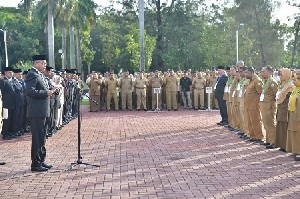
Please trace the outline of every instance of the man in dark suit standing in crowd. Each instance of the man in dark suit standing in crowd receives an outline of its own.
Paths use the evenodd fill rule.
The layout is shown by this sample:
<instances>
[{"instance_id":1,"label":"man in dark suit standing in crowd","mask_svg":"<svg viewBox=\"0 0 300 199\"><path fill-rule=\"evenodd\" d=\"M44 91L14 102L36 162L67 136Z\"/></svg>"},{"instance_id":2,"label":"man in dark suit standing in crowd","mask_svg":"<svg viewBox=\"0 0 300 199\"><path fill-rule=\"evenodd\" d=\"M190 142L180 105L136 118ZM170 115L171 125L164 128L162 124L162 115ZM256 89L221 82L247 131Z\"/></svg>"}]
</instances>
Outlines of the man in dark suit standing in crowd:
<instances>
[{"instance_id":1,"label":"man in dark suit standing in crowd","mask_svg":"<svg viewBox=\"0 0 300 199\"><path fill-rule=\"evenodd\" d=\"M30 121L31 127L32 138L31 157L32 162L31 167L31 171L37 171L41 172L46 171L52 167L52 165L48 165L44 162L46 154L45 142L46 138L46 118L50 116L50 97L55 93L56 89L50 90L46 79L42 72L46 69L46 55L33 55L33 67L28 73L26 80L26 94L28 98L27 115Z\"/></svg>"},{"instance_id":2,"label":"man in dark suit standing in crowd","mask_svg":"<svg viewBox=\"0 0 300 199\"><path fill-rule=\"evenodd\" d=\"M222 120L218 123L216 124L221 125L228 125L228 119L226 102L223 98L224 94L224 91L228 77L224 69L224 66L218 66L218 70L219 76L217 79L215 90L215 96L218 102L221 116Z\"/></svg>"},{"instance_id":3,"label":"man in dark suit standing in crowd","mask_svg":"<svg viewBox=\"0 0 300 199\"><path fill-rule=\"evenodd\" d=\"M3 119L3 126L2 131L3 139L5 140L9 140L13 138L17 138L13 131L14 123L14 114L16 106L15 91L13 83L13 71L12 67L7 67L3 69L5 77L4 78L0 80L0 86L2 94L3 105L3 109L7 112L6 116L7 117Z\"/></svg>"}]
</instances>

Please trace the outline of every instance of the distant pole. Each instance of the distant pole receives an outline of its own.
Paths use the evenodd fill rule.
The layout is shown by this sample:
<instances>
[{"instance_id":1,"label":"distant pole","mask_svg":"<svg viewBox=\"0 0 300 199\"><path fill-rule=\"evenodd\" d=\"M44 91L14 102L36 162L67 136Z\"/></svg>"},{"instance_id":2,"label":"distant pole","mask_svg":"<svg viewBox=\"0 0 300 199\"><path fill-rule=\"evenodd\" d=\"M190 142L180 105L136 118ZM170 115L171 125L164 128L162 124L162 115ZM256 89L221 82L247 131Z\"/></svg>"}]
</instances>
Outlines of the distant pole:
<instances>
[{"instance_id":1,"label":"distant pole","mask_svg":"<svg viewBox=\"0 0 300 199\"><path fill-rule=\"evenodd\" d=\"M145 60L144 43L144 0L139 0L139 19L140 35L140 71L144 71L145 69Z\"/></svg>"},{"instance_id":2,"label":"distant pole","mask_svg":"<svg viewBox=\"0 0 300 199\"><path fill-rule=\"evenodd\" d=\"M1 30L4 34L4 38L5 52L6 66L7 68L8 66L8 60L7 45L7 31L0 29L0 32Z\"/></svg>"},{"instance_id":3,"label":"distant pole","mask_svg":"<svg viewBox=\"0 0 300 199\"><path fill-rule=\"evenodd\" d=\"M240 26L244 26L244 23L240 23L236 31L236 60L238 63L239 59L239 30Z\"/></svg>"},{"instance_id":4,"label":"distant pole","mask_svg":"<svg viewBox=\"0 0 300 199\"><path fill-rule=\"evenodd\" d=\"M240 61L239 60L239 51L238 46L239 48L239 43L238 38L239 40L238 35L238 28L236 31L236 62Z\"/></svg>"}]
</instances>

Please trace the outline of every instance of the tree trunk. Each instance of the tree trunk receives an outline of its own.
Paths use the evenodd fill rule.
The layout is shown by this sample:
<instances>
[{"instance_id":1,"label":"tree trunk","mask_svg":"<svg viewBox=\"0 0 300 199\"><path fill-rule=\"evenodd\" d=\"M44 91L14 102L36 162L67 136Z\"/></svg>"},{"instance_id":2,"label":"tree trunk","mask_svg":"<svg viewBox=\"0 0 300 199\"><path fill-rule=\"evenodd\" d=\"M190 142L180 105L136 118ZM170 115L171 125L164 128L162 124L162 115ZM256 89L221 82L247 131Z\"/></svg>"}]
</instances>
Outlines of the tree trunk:
<instances>
[{"instance_id":1,"label":"tree trunk","mask_svg":"<svg viewBox=\"0 0 300 199\"><path fill-rule=\"evenodd\" d=\"M253 10L255 11L255 15L257 27L259 42L259 46L261 55L262 61L263 66L266 66L267 63L265 59L263 44L262 38L262 34L260 30L261 27L260 27L258 14L256 8Z\"/></svg>"},{"instance_id":2,"label":"tree trunk","mask_svg":"<svg viewBox=\"0 0 300 199\"><path fill-rule=\"evenodd\" d=\"M162 23L161 8L161 4L160 0L157 0L156 3L156 7L157 11L156 12L157 28L158 32L157 30L156 48L153 54L153 57L151 66L151 70L155 70L159 69L163 70L164 68L164 64L162 59L163 47L163 36Z\"/></svg>"},{"instance_id":3,"label":"tree trunk","mask_svg":"<svg viewBox=\"0 0 300 199\"><path fill-rule=\"evenodd\" d=\"M66 39L67 41L66 34L66 28L64 24L63 24L61 28L62 34L62 69L66 69L66 47L67 49L66 44L67 46L66 41L67 43Z\"/></svg>"},{"instance_id":4,"label":"tree trunk","mask_svg":"<svg viewBox=\"0 0 300 199\"><path fill-rule=\"evenodd\" d=\"M295 37L294 41L292 54L291 61L291 66L289 67L293 68L294 63L294 59L296 52L298 40L299 33L300 27L300 21L296 20L298 21L295 21L295 27L294 25L295 29L295 32L294 39Z\"/></svg>"},{"instance_id":5,"label":"tree trunk","mask_svg":"<svg viewBox=\"0 0 300 199\"><path fill-rule=\"evenodd\" d=\"M76 68L75 61L75 50L74 35L74 29L72 25L70 28L70 67L71 69L75 69Z\"/></svg>"},{"instance_id":6,"label":"tree trunk","mask_svg":"<svg viewBox=\"0 0 300 199\"><path fill-rule=\"evenodd\" d=\"M144 0L139 0L139 20L140 36L140 71L144 71L145 69L145 59L144 42Z\"/></svg>"},{"instance_id":7,"label":"tree trunk","mask_svg":"<svg viewBox=\"0 0 300 199\"><path fill-rule=\"evenodd\" d=\"M76 44L77 54L76 52L77 56L77 60L78 72L82 73L82 65L81 56L80 41L80 31L78 27L77 29L76 40Z\"/></svg>"},{"instance_id":8,"label":"tree trunk","mask_svg":"<svg viewBox=\"0 0 300 199\"><path fill-rule=\"evenodd\" d=\"M52 9L52 5L53 1L52 0L48 0L48 47L49 61L49 65L55 69L55 65L54 48L54 25Z\"/></svg>"}]
</instances>

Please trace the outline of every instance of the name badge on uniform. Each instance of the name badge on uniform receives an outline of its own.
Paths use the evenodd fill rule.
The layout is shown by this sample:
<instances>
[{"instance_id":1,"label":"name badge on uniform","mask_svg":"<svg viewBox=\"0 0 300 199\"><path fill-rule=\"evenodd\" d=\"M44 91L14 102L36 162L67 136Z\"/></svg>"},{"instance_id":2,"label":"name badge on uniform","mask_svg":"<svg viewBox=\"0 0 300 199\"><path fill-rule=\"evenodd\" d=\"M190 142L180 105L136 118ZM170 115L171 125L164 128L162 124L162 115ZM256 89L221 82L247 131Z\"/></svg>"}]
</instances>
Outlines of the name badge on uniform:
<instances>
[{"instance_id":1,"label":"name badge on uniform","mask_svg":"<svg viewBox=\"0 0 300 199\"><path fill-rule=\"evenodd\" d=\"M260 98L261 103L263 100L264 102L264 93L261 93Z\"/></svg>"},{"instance_id":2,"label":"name badge on uniform","mask_svg":"<svg viewBox=\"0 0 300 199\"><path fill-rule=\"evenodd\" d=\"M240 89L239 92L239 97L242 97L243 93L243 89Z\"/></svg>"},{"instance_id":3,"label":"name badge on uniform","mask_svg":"<svg viewBox=\"0 0 300 199\"><path fill-rule=\"evenodd\" d=\"M279 99L280 91L279 89L276 94L276 100L278 100Z\"/></svg>"},{"instance_id":4,"label":"name badge on uniform","mask_svg":"<svg viewBox=\"0 0 300 199\"><path fill-rule=\"evenodd\" d=\"M227 93L229 92L229 90L228 86L226 86L224 92Z\"/></svg>"},{"instance_id":5,"label":"name badge on uniform","mask_svg":"<svg viewBox=\"0 0 300 199\"><path fill-rule=\"evenodd\" d=\"M236 96L235 95L235 89L232 94L232 97Z\"/></svg>"},{"instance_id":6,"label":"name badge on uniform","mask_svg":"<svg viewBox=\"0 0 300 199\"><path fill-rule=\"evenodd\" d=\"M240 91L241 90L241 86L240 83L238 83L237 88L236 90Z\"/></svg>"}]
</instances>

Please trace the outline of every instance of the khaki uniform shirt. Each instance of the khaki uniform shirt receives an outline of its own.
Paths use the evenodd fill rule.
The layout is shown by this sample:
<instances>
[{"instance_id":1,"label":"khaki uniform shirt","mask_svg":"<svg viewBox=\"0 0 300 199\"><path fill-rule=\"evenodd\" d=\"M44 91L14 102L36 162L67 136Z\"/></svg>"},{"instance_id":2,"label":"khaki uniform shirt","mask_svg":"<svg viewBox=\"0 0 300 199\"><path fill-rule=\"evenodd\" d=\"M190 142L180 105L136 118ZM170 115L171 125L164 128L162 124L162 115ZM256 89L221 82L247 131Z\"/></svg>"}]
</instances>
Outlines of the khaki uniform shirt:
<instances>
[{"instance_id":1,"label":"khaki uniform shirt","mask_svg":"<svg viewBox=\"0 0 300 199\"><path fill-rule=\"evenodd\" d=\"M259 101L262 90L262 83L261 79L260 79L256 76L254 76L250 81L245 92L244 103L246 108L251 109L259 109Z\"/></svg>"},{"instance_id":2,"label":"khaki uniform shirt","mask_svg":"<svg viewBox=\"0 0 300 199\"><path fill-rule=\"evenodd\" d=\"M146 88L147 83L147 79L146 78L142 78L142 79L138 77L135 81L135 87L138 89L142 89Z\"/></svg>"},{"instance_id":3,"label":"khaki uniform shirt","mask_svg":"<svg viewBox=\"0 0 300 199\"><path fill-rule=\"evenodd\" d=\"M133 83L131 78L127 77L124 77L120 79L119 88L120 86L121 92L127 92L125 93L129 92L132 92L133 88Z\"/></svg>"},{"instance_id":4,"label":"khaki uniform shirt","mask_svg":"<svg viewBox=\"0 0 300 199\"><path fill-rule=\"evenodd\" d=\"M102 80L96 79L91 79L89 83L90 90L90 94L93 95L100 95Z\"/></svg>"},{"instance_id":5,"label":"khaki uniform shirt","mask_svg":"<svg viewBox=\"0 0 300 199\"><path fill-rule=\"evenodd\" d=\"M167 76L165 79L164 85L165 83L166 90L171 91L177 91L178 89L178 81L177 77L173 76Z\"/></svg>"},{"instance_id":6,"label":"khaki uniform shirt","mask_svg":"<svg viewBox=\"0 0 300 199\"><path fill-rule=\"evenodd\" d=\"M206 79L204 78L197 78L199 77L193 79L192 84L193 88L198 89L204 89L204 88L206 85Z\"/></svg>"},{"instance_id":7,"label":"khaki uniform shirt","mask_svg":"<svg viewBox=\"0 0 300 199\"><path fill-rule=\"evenodd\" d=\"M158 88L162 87L163 81L161 77L155 77L155 76L150 79L150 84L152 88Z\"/></svg>"},{"instance_id":8,"label":"khaki uniform shirt","mask_svg":"<svg viewBox=\"0 0 300 199\"><path fill-rule=\"evenodd\" d=\"M262 106L269 106L270 104L275 105L276 103L276 94L278 90L278 85L275 79L271 78L271 79L265 81L264 85L263 86L263 94L264 96L263 101L260 102ZM267 108L269 107L265 107L263 108Z\"/></svg>"},{"instance_id":9,"label":"khaki uniform shirt","mask_svg":"<svg viewBox=\"0 0 300 199\"><path fill-rule=\"evenodd\" d=\"M118 84L118 80L116 79L107 79L105 83L105 84L107 87L107 93L116 93L117 91Z\"/></svg>"}]
</instances>

